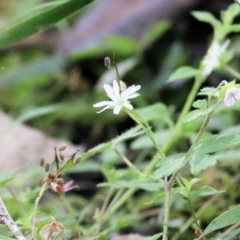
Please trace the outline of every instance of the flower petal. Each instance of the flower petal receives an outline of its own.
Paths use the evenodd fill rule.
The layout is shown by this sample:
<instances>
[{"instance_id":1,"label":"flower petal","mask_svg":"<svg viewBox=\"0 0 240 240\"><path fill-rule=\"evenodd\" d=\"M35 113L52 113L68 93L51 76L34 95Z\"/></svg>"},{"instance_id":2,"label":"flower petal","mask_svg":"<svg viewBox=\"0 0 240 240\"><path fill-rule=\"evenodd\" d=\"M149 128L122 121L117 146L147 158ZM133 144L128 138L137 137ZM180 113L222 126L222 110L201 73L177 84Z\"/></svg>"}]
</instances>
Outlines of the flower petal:
<instances>
[{"instance_id":1,"label":"flower petal","mask_svg":"<svg viewBox=\"0 0 240 240\"><path fill-rule=\"evenodd\" d=\"M133 107L129 101L128 101L124 103L123 106L131 110L133 109Z\"/></svg>"},{"instance_id":2,"label":"flower petal","mask_svg":"<svg viewBox=\"0 0 240 240\"><path fill-rule=\"evenodd\" d=\"M107 106L105 107L101 110L96 113L100 113L110 108L111 107Z\"/></svg>"},{"instance_id":3,"label":"flower petal","mask_svg":"<svg viewBox=\"0 0 240 240\"><path fill-rule=\"evenodd\" d=\"M117 115L118 114L119 114L122 108L122 106L120 105L116 105L114 108L113 113Z\"/></svg>"},{"instance_id":4,"label":"flower petal","mask_svg":"<svg viewBox=\"0 0 240 240\"><path fill-rule=\"evenodd\" d=\"M50 185L51 189L55 192L58 192L59 188L58 190L59 187L57 183L53 182L52 181Z\"/></svg>"},{"instance_id":5,"label":"flower petal","mask_svg":"<svg viewBox=\"0 0 240 240\"><path fill-rule=\"evenodd\" d=\"M231 93L227 92L224 99L224 104L229 107L234 105L234 98Z\"/></svg>"},{"instance_id":6,"label":"flower petal","mask_svg":"<svg viewBox=\"0 0 240 240\"><path fill-rule=\"evenodd\" d=\"M113 100L114 102L116 99L116 97L113 90L113 89L114 88L107 84L104 84L104 86L103 86L106 92L107 96Z\"/></svg>"},{"instance_id":7,"label":"flower petal","mask_svg":"<svg viewBox=\"0 0 240 240\"><path fill-rule=\"evenodd\" d=\"M112 105L113 102L111 101L104 101L97 103L92 106L94 107L100 107Z\"/></svg>"},{"instance_id":8,"label":"flower petal","mask_svg":"<svg viewBox=\"0 0 240 240\"><path fill-rule=\"evenodd\" d=\"M132 86L128 88L123 92L122 92L121 96L125 99L133 98L135 97L131 95L133 95L138 94L134 92L138 91L141 87L140 85L135 86L134 84L133 86ZM136 98L139 94L136 96L135 96Z\"/></svg>"},{"instance_id":9,"label":"flower petal","mask_svg":"<svg viewBox=\"0 0 240 240\"><path fill-rule=\"evenodd\" d=\"M120 97L120 91L118 83L115 79L113 82L113 92L115 96L115 100L116 98L119 99Z\"/></svg>"},{"instance_id":10,"label":"flower petal","mask_svg":"<svg viewBox=\"0 0 240 240\"><path fill-rule=\"evenodd\" d=\"M234 98L240 100L240 89L236 88L233 89Z\"/></svg>"}]
</instances>

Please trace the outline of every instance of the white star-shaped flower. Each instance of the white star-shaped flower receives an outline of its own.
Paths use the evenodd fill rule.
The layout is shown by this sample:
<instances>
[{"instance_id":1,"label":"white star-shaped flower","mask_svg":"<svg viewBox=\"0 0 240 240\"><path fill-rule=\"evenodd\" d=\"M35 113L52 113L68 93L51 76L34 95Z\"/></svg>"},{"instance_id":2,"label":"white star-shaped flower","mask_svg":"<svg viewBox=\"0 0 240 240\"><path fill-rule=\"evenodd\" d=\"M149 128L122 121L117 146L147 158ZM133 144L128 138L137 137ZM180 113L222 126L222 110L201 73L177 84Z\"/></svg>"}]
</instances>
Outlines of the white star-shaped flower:
<instances>
[{"instance_id":1,"label":"white star-shaped flower","mask_svg":"<svg viewBox=\"0 0 240 240\"><path fill-rule=\"evenodd\" d=\"M134 86L136 85L133 85L123 91L120 91L119 85L117 81L115 79L113 82L113 86L107 85L109 84L104 84L104 88L108 97L112 100L110 101L104 101L94 104L93 107L105 107L100 111L96 113L100 113L103 111L107 109L113 109L113 113L115 114L119 114L122 108L125 107L131 110L133 107L130 102L129 99L135 98L136 97L140 95L137 93L136 93L141 87L140 85Z\"/></svg>"},{"instance_id":2,"label":"white star-shaped flower","mask_svg":"<svg viewBox=\"0 0 240 240\"><path fill-rule=\"evenodd\" d=\"M224 104L229 107L233 106L236 99L240 100L240 89L238 88L236 88L232 87L234 88L229 88L226 93L224 99Z\"/></svg>"},{"instance_id":3,"label":"white star-shaped flower","mask_svg":"<svg viewBox=\"0 0 240 240\"><path fill-rule=\"evenodd\" d=\"M209 49L207 54L202 63L203 63L204 66L203 73L204 76L208 76L212 71L214 69L218 67L220 67L221 63L220 62L220 58L225 51L228 46L230 42L231 41L227 40L221 45L216 42L213 43Z\"/></svg>"}]
</instances>

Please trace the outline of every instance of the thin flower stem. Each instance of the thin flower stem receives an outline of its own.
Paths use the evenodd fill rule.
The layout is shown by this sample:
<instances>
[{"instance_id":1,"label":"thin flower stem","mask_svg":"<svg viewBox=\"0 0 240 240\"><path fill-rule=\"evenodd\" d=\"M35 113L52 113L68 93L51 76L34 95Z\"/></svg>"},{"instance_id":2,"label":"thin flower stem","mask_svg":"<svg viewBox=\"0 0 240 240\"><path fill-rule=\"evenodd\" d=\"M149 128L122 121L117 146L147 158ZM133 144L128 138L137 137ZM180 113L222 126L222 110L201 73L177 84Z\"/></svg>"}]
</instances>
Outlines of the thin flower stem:
<instances>
[{"instance_id":1,"label":"thin flower stem","mask_svg":"<svg viewBox=\"0 0 240 240\"><path fill-rule=\"evenodd\" d=\"M35 202L33 210L32 225L32 237L36 238L35 227L36 229L36 219L37 209L40 201L43 195L43 194L47 188L48 184L47 182L44 182L38 195L35 201Z\"/></svg>"},{"instance_id":2,"label":"thin flower stem","mask_svg":"<svg viewBox=\"0 0 240 240\"><path fill-rule=\"evenodd\" d=\"M110 211L108 210L112 208L113 205L114 207L114 205L123 193L125 191L122 189L120 189L116 194L109 205L107 211Z\"/></svg>"},{"instance_id":3,"label":"thin flower stem","mask_svg":"<svg viewBox=\"0 0 240 240\"><path fill-rule=\"evenodd\" d=\"M239 79L240 79L240 73L236 71L236 70L229 66L227 66L225 67L226 71L227 71L235 77Z\"/></svg>"},{"instance_id":4,"label":"thin flower stem","mask_svg":"<svg viewBox=\"0 0 240 240\"><path fill-rule=\"evenodd\" d=\"M6 224L9 228L16 238L18 240L26 240L26 239L23 235L21 231L18 227L17 225L12 218L4 204L1 198L0 199L0 222Z\"/></svg>"},{"instance_id":5,"label":"thin flower stem","mask_svg":"<svg viewBox=\"0 0 240 240\"><path fill-rule=\"evenodd\" d=\"M187 158L191 153L193 149L199 141L202 136L202 135L205 131L208 124L210 120L210 118L214 111L219 105L221 102L222 101L218 101L215 105L214 109L207 115L199 131L195 140L192 144L189 150L186 155Z\"/></svg>"},{"instance_id":6,"label":"thin flower stem","mask_svg":"<svg viewBox=\"0 0 240 240\"><path fill-rule=\"evenodd\" d=\"M187 200L191 213L193 218L196 225L196 226L200 228L197 218L196 214L192 205L192 202L189 196L188 196Z\"/></svg>"},{"instance_id":7,"label":"thin flower stem","mask_svg":"<svg viewBox=\"0 0 240 240\"><path fill-rule=\"evenodd\" d=\"M112 214L125 203L127 199L129 199L132 195L137 189L138 188L130 188L132 189L128 189L116 202L112 205L110 210L109 211L110 216Z\"/></svg>"},{"instance_id":8,"label":"thin flower stem","mask_svg":"<svg viewBox=\"0 0 240 240\"><path fill-rule=\"evenodd\" d=\"M105 198L102 206L100 212L101 217L98 218L97 227L97 233L99 234L102 227L102 225L104 221L104 216L107 210L107 208L109 204L110 200L113 195L114 191L114 188L110 188L108 191L108 192Z\"/></svg>"},{"instance_id":9,"label":"thin flower stem","mask_svg":"<svg viewBox=\"0 0 240 240\"><path fill-rule=\"evenodd\" d=\"M76 221L78 221L78 215L76 211L77 210L74 210L67 200L66 197L66 195L67 194L63 193L58 195L60 195L60 198L65 207L70 214L75 217ZM80 236L82 232L81 226L78 222L73 226L75 226L74 228L78 234Z\"/></svg>"},{"instance_id":10,"label":"thin flower stem","mask_svg":"<svg viewBox=\"0 0 240 240\"><path fill-rule=\"evenodd\" d=\"M126 112L138 125L142 127L142 128L145 132L152 142L154 146L157 150L161 156L162 159L163 157L164 159L165 155L161 148L156 141L155 138L147 121L144 120L136 111L125 109Z\"/></svg>"},{"instance_id":11,"label":"thin flower stem","mask_svg":"<svg viewBox=\"0 0 240 240\"><path fill-rule=\"evenodd\" d=\"M204 82L206 78L204 76L200 75L195 78L195 81L190 93L180 114L178 120L175 125L172 129L172 133L170 137L168 142L163 146L163 152L168 152L169 150L175 142L177 142L182 131L182 121L185 116L189 111L191 108L193 102L200 88L202 83Z\"/></svg>"},{"instance_id":12,"label":"thin flower stem","mask_svg":"<svg viewBox=\"0 0 240 240\"><path fill-rule=\"evenodd\" d=\"M146 177L146 175L145 175L136 168L124 155L122 155L115 147L114 150L118 156L120 156L126 165L137 173L138 175L142 177Z\"/></svg>"},{"instance_id":13,"label":"thin flower stem","mask_svg":"<svg viewBox=\"0 0 240 240\"><path fill-rule=\"evenodd\" d=\"M165 199L164 210L164 214L163 231L163 236L162 240L167 240L168 238L168 228L169 216L170 210L171 196L172 182L170 181L165 181Z\"/></svg>"},{"instance_id":14,"label":"thin flower stem","mask_svg":"<svg viewBox=\"0 0 240 240\"><path fill-rule=\"evenodd\" d=\"M60 195L60 198L63 203L65 207L68 211L68 212L74 216L77 216L76 212L71 206L67 200L66 197L65 193L58 194Z\"/></svg>"}]
</instances>

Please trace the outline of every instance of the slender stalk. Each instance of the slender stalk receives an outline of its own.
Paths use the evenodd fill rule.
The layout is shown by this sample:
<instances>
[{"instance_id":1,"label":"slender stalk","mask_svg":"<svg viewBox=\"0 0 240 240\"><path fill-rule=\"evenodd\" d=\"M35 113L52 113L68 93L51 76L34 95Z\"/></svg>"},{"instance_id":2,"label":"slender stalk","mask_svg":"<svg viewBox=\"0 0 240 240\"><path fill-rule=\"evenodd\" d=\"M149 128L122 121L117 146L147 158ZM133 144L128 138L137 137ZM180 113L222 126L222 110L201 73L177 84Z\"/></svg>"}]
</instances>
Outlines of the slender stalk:
<instances>
[{"instance_id":1,"label":"slender stalk","mask_svg":"<svg viewBox=\"0 0 240 240\"><path fill-rule=\"evenodd\" d=\"M120 156L124 162L127 166L135 171L138 175L142 177L146 177L146 175L145 175L136 168L124 155L122 155L115 147L114 150L118 156Z\"/></svg>"},{"instance_id":2,"label":"slender stalk","mask_svg":"<svg viewBox=\"0 0 240 240\"><path fill-rule=\"evenodd\" d=\"M192 205L192 203L190 197L188 197L187 200L191 213L193 218L196 225L196 226L200 228L197 218L196 214Z\"/></svg>"},{"instance_id":3,"label":"slender stalk","mask_svg":"<svg viewBox=\"0 0 240 240\"><path fill-rule=\"evenodd\" d=\"M100 211L100 216L102 217L98 218L97 227L97 233L99 234L103 223L104 221L104 216L107 210L107 208L109 204L111 197L113 196L114 190L113 188L110 188L106 196Z\"/></svg>"},{"instance_id":4,"label":"slender stalk","mask_svg":"<svg viewBox=\"0 0 240 240\"><path fill-rule=\"evenodd\" d=\"M60 198L63 203L65 207L68 211L68 212L74 216L77 216L75 209L73 209L71 205L70 206L69 201L67 201L65 193L61 193L60 195L59 193Z\"/></svg>"},{"instance_id":5,"label":"slender stalk","mask_svg":"<svg viewBox=\"0 0 240 240\"><path fill-rule=\"evenodd\" d=\"M222 101L218 101L215 105L214 109L207 115L199 131L195 140L192 144L189 150L186 155L187 158L191 153L193 149L199 141L202 136L202 135L205 131L208 124L211 116L216 108L218 107L221 102Z\"/></svg>"},{"instance_id":6,"label":"slender stalk","mask_svg":"<svg viewBox=\"0 0 240 240\"><path fill-rule=\"evenodd\" d=\"M142 127L142 128L145 132L147 136L148 136L159 153L162 159L163 158L165 157L164 150L163 152L161 148L158 144L155 139L155 138L147 121L144 120L137 112L128 110L129 109L125 109L125 110L130 117L140 126Z\"/></svg>"},{"instance_id":7,"label":"slender stalk","mask_svg":"<svg viewBox=\"0 0 240 240\"><path fill-rule=\"evenodd\" d=\"M78 215L75 209L73 209L71 205L70 205L68 200L66 199L66 195L67 194L63 193L58 195L60 195L60 198L65 207L70 214L75 217L76 221L75 227L74 228L78 234L78 236L81 236L82 230L81 225L77 222L78 220Z\"/></svg>"},{"instance_id":8,"label":"slender stalk","mask_svg":"<svg viewBox=\"0 0 240 240\"><path fill-rule=\"evenodd\" d=\"M239 79L240 79L240 73L236 71L236 70L229 66L226 66L225 69L231 74L235 77Z\"/></svg>"},{"instance_id":9,"label":"slender stalk","mask_svg":"<svg viewBox=\"0 0 240 240\"><path fill-rule=\"evenodd\" d=\"M200 75L201 76L196 77L194 84L182 110L177 121L172 130L172 132L168 142L163 146L163 151L166 153L176 141L178 141L179 136L181 135L182 127L182 123L183 119L185 116L190 110L193 102L201 86L205 79L206 78Z\"/></svg>"},{"instance_id":10,"label":"slender stalk","mask_svg":"<svg viewBox=\"0 0 240 240\"><path fill-rule=\"evenodd\" d=\"M21 231L18 227L17 225L12 218L4 204L1 198L0 199L0 222L6 224L9 228L16 238L18 240L26 240L26 239L23 235Z\"/></svg>"},{"instance_id":11,"label":"slender stalk","mask_svg":"<svg viewBox=\"0 0 240 240\"><path fill-rule=\"evenodd\" d=\"M48 184L47 182L44 182L39 193L37 198L36 198L33 210L32 225L32 237L35 238L36 238L35 227L36 229L36 219L37 209L40 201L43 195L43 194L47 188Z\"/></svg>"},{"instance_id":12,"label":"slender stalk","mask_svg":"<svg viewBox=\"0 0 240 240\"><path fill-rule=\"evenodd\" d=\"M167 240L168 238L168 226L169 218L170 208L171 196L172 182L170 181L166 181L165 184L165 197L164 214L163 231L163 236L162 240Z\"/></svg>"}]
</instances>

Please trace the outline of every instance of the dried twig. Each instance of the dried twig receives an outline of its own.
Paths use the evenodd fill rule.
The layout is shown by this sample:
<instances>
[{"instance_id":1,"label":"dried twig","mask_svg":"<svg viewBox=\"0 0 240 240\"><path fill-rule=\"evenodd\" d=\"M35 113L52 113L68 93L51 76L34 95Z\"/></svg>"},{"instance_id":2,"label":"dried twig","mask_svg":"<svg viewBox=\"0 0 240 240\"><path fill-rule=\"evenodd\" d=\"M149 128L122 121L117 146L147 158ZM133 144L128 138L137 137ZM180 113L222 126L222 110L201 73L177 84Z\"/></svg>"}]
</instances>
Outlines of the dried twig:
<instances>
[{"instance_id":1,"label":"dried twig","mask_svg":"<svg viewBox=\"0 0 240 240\"><path fill-rule=\"evenodd\" d=\"M16 224L8 212L8 211L5 206L5 205L0 197L0 223L7 225L11 231L15 236L17 239L18 240L26 240L26 239L23 235L21 231Z\"/></svg>"}]
</instances>

